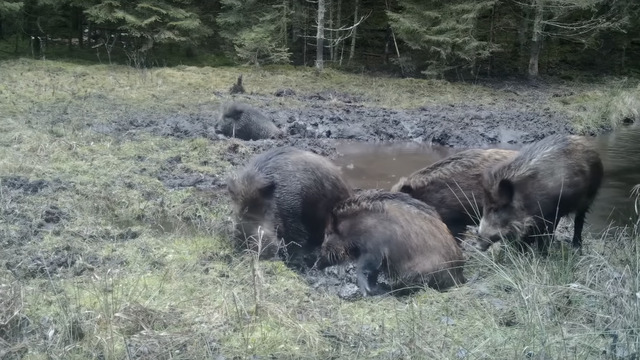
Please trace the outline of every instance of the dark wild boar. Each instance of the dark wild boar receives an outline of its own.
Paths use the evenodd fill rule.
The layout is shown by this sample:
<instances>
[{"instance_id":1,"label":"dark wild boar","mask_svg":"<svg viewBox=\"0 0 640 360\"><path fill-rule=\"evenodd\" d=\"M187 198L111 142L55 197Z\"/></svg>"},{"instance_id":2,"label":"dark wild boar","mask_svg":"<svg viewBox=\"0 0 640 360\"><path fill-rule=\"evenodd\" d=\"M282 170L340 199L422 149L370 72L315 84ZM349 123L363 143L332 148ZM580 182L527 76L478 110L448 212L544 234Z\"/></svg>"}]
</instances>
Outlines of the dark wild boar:
<instances>
[{"instance_id":1,"label":"dark wild boar","mask_svg":"<svg viewBox=\"0 0 640 360\"><path fill-rule=\"evenodd\" d=\"M319 247L324 239L324 228L334 204L351 196L351 189L344 180L338 167L320 155L290 147L283 147L270 150L254 157L247 166L229 177L227 183L229 194L236 209L237 227L237 236L243 245L253 250L260 250L262 258L275 256L281 248L280 238L284 240L284 244L289 245L307 250Z\"/></svg>"},{"instance_id":2,"label":"dark wild boar","mask_svg":"<svg viewBox=\"0 0 640 360\"><path fill-rule=\"evenodd\" d=\"M457 239L465 232L468 225L477 225L482 215L482 208L484 192L482 186L482 175L485 170L501 162L513 159L517 155L517 151L497 149L470 149L452 155L433 164L415 172L409 176L401 178L390 190L394 192L403 192L434 207L457 241Z\"/></svg>"},{"instance_id":3,"label":"dark wild boar","mask_svg":"<svg viewBox=\"0 0 640 360\"><path fill-rule=\"evenodd\" d=\"M274 123L257 109L249 105L242 103L233 102L224 104L221 108L220 116L216 125L216 130L228 137L238 138L244 140L255 140L273 138L279 136L281 132Z\"/></svg>"},{"instance_id":4,"label":"dark wild boar","mask_svg":"<svg viewBox=\"0 0 640 360\"><path fill-rule=\"evenodd\" d=\"M320 269L349 260L355 260L358 285L364 296L379 293L377 279L380 271L386 273L392 282L394 288L403 288L426 285L440 290L444 290L454 285L464 283L463 268L464 260L461 250L445 225L432 207L406 194L367 189L337 204L333 211L325 232L325 238L316 266Z\"/></svg>"},{"instance_id":5,"label":"dark wild boar","mask_svg":"<svg viewBox=\"0 0 640 360\"><path fill-rule=\"evenodd\" d=\"M483 186L485 190L484 214L479 225L479 238L477 246L480 250L486 250L492 243L504 238L510 240L518 239L528 244L537 243L539 251L543 254L547 253L548 245L560 219L571 213L576 213L572 246L580 250L582 242L582 231L586 214L598 191L603 177L603 166L599 154L587 138L579 136L554 135L524 147L512 161L497 165L486 172L483 177Z\"/></svg>"}]
</instances>

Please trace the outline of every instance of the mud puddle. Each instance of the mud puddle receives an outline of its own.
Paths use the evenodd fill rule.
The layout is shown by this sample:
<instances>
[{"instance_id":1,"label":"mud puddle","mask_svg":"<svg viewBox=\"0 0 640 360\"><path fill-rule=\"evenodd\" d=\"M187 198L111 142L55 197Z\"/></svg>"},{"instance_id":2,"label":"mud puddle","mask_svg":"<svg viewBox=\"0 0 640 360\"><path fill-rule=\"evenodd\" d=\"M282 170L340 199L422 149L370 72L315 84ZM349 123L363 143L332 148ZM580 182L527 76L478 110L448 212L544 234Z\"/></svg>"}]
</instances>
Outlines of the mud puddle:
<instances>
[{"instance_id":1,"label":"mud puddle","mask_svg":"<svg viewBox=\"0 0 640 360\"><path fill-rule=\"evenodd\" d=\"M640 126L623 128L613 133L600 135L594 139L605 166L605 178L597 198L587 218L588 225L587 230L597 234L613 226L630 226L637 218L634 207L634 200L630 197L633 186L640 183L640 162L637 157L640 152ZM337 144L337 155L334 160L342 169L352 186L359 188L375 188L390 189L400 178L464 149L413 143L383 143L373 144L352 142ZM520 149L520 145L512 144L487 145L485 148L497 148Z\"/></svg>"}]
</instances>

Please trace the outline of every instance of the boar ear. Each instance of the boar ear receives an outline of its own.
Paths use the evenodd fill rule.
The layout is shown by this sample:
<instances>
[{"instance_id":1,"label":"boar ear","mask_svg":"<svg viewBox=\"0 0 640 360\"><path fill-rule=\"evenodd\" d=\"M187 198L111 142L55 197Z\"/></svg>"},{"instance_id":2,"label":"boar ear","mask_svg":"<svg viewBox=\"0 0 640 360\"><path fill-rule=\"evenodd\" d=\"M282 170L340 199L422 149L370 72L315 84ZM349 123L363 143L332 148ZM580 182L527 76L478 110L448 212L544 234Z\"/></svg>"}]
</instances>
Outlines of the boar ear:
<instances>
[{"instance_id":1,"label":"boar ear","mask_svg":"<svg viewBox=\"0 0 640 360\"><path fill-rule=\"evenodd\" d=\"M510 180L506 179L502 179L498 185L498 198L500 203L504 205L511 203L513 199L514 193L514 185Z\"/></svg>"},{"instance_id":2,"label":"boar ear","mask_svg":"<svg viewBox=\"0 0 640 360\"><path fill-rule=\"evenodd\" d=\"M261 187L259 190L260 195L264 198L268 198L272 196L274 192L276 185L274 182L271 182Z\"/></svg>"},{"instance_id":3,"label":"boar ear","mask_svg":"<svg viewBox=\"0 0 640 360\"><path fill-rule=\"evenodd\" d=\"M336 233L338 232L337 225L337 218L333 212L328 215L326 222L325 231L325 233L327 229L329 229L333 232Z\"/></svg>"},{"instance_id":4,"label":"boar ear","mask_svg":"<svg viewBox=\"0 0 640 360\"><path fill-rule=\"evenodd\" d=\"M407 183L400 188L400 192L402 192L408 194L412 194L413 190L413 187Z\"/></svg>"}]
</instances>

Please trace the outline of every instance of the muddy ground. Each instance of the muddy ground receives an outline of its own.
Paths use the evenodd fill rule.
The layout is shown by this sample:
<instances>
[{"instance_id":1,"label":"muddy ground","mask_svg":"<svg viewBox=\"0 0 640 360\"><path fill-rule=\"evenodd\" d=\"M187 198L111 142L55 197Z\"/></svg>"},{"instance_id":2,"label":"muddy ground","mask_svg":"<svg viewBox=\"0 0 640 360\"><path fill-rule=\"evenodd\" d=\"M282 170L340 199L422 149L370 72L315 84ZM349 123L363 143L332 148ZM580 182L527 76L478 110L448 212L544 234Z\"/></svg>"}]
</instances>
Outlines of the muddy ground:
<instances>
[{"instance_id":1,"label":"muddy ground","mask_svg":"<svg viewBox=\"0 0 640 360\"><path fill-rule=\"evenodd\" d=\"M500 144L516 146L536 141L552 134L567 134L573 132L567 115L543 106L535 106L546 102L549 97L570 96L570 92L556 89L552 91L528 87L502 85L501 89L507 94L500 102L486 104L450 105L434 105L411 110L391 109L362 104L366 99L340 92L325 92L310 94L297 94L293 89L282 89L270 96L243 94L232 97L226 94L217 94L221 101L233 100L249 103L259 108L286 134L284 138L254 141L231 140L216 132L213 120L218 116L219 105L202 105L197 109L151 110L143 111L107 104L111 114L101 123L87 123L93 132L113 137L133 139L143 133L180 139L201 138L228 143L223 159L235 167L243 165L252 155L273 147L289 145L330 157L336 156L336 143L346 141L369 142L418 142L465 148ZM54 204L43 204L39 213L27 214L19 212L20 203L30 197L46 197L57 191L72 189L73 184L8 176L2 178L2 190L13 198L12 205L3 210L3 216L13 224L3 236L3 247L12 246L16 239L28 239L55 230L68 216ZM20 254L6 265L19 279L68 270L81 274L85 268L118 261L118 259L100 259L90 254L80 254L78 249L62 248L46 260L40 255ZM207 192L213 207L220 202L229 202L225 189L224 174L212 175L194 171L183 165L180 156L166 159L166 170L154 175L169 189L194 188ZM307 269L301 270L312 287L334 293L346 299L359 298L353 266L338 269L332 268L322 272ZM136 231L127 229L110 235L116 241L125 241L136 236ZM231 222L220 224L218 231L230 231ZM285 100L293 101L303 106L285 106ZM64 122L65 110L60 112L59 121ZM75 266L82 257L82 267Z\"/></svg>"},{"instance_id":2,"label":"muddy ground","mask_svg":"<svg viewBox=\"0 0 640 360\"><path fill-rule=\"evenodd\" d=\"M298 96L293 89L280 89L272 97L244 94L232 97L219 93L220 98L253 104L272 120L285 135L283 139L251 141L229 140L216 132L213 121L218 115L218 107L206 105L198 108L165 113L123 113L112 122L93 126L93 131L118 137L129 137L145 131L154 135L181 138L203 137L213 141L230 141L224 159L236 167L244 164L252 155L273 147L290 145L329 157L336 155L336 143L346 141L369 142L416 142L463 148L482 147L493 145L518 146L536 141L553 134L569 134L574 132L567 115L544 106L537 106L552 97L571 96L571 92L556 89L552 91L529 86L501 84L499 89L508 94L503 101L487 104L449 105L434 105L411 110L401 110L361 105L362 98L339 92L325 92ZM322 272L300 266L304 261L294 260L294 268L300 271L313 288L335 294L345 299L353 300L359 298L353 265L331 268ZM215 192L217 201L230 201L226 195L223 175L216 177L200 173L174 171L160 176L160 180L169 188L195 187ZM286 107L283 102L284 97L305 104L300 107ZM170 168L179 167L179 159L168 159ZM473 279L473 274L466 274Z\"/></svg>"},{"instance_id":3,"label":"muddy ground","mask_svg":"<svg viewBox=\"0 0 640 360\"><path fill-rule=\"evenodd\" d=\"M332 91L298 96L293 89L280 89L272 96L243 94L234 96L233 100L250 103L258 107L286 134L286 138L273 144L269 142L253 142L251 146L259 148L288 144L331 156L334 152L333 141L339 140L372 142L381 141L413 141L455 147L479 147L498 144L523 144L536 141L548 135L574 133L568 115L547 106L549 97L566 97L574 94L563 88L542 89L503 84L499 90L505 93L505 97L492 103L459 105L447 104L428 106L410 110L392 109L363 105L365 98ZM106 123L93 126L94 130L101 133L122 136L130 136L139 132L148 132L155 135L181 138L202 137L214 140L223 138L215 132L212 120L218 113L218 106L203 105L196 109L177 109L172 112L132 112L125 110ZM304 106L287 107L284 102L288 98ZM218 94L219 100L224 101L231 99L228 95Z\"/></svg>"},{"instance_id":4,"label":"muddy ground","mask_svg":"<svg viewBox=\"0 0 640 360\"><path fill-rule=\"evenodd\" d=\"M503 82L470 87L419 81L360 81L332 74L326 83L304 85L319 78L314 75L292 78L288 72L275 77L262 71L253 74L256 94L231 95L226 91L237 70L163 69L143 73L99 67L78 67L38 61L13 64L0 78L0 170L0 358L103 359L194 358L412 358L419 357L499 358L563 353L574 347L579 354L598 355L611 344L598 333L612 328L623 342L626 329L635 329L635 278L621 270L630 262L607 264L600 254L619 262L629 260L628 238L600 241L589 233L586 257L567 257L563 251L552 251L548 263L539 257L471 259L464 271L469 283L444 294L424 290L410 296L386 296L361 302L353 264L318 271L308 268L310 256L288 268L278 261L255 262L252 256L240 256L227 242L233 226L230 202L225 186L225 177L257 153L276 146L290 145L339 160L345 143L406 142L432 143L457 148L495 146L518 147L553 133L573 133L570 115L585 100L576 84L533 85ZM274 140L242 141L217 134L214 125L221 103L233 99L248 103L263 111L287 135ZM370 84L381 84L380 88L361 90ZM407 100L396 106L391 99Z\"/></svg>"}]
</instances>

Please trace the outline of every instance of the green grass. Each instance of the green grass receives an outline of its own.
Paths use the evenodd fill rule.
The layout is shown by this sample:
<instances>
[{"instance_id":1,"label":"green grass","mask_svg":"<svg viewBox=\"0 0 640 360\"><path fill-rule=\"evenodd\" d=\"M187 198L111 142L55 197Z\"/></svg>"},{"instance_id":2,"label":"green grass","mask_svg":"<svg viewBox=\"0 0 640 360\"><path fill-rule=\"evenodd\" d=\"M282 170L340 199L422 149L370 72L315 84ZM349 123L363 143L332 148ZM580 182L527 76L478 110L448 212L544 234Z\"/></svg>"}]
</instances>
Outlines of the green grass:
<instances>
[{"instance_id":1,"label":"green grass","mask_svg":"<svg viewBox=\"0 0 640 360\"><path fill-rule=\"evenodd\" d=\"M565 99L560 100L564 109L569 113L573 120L574 127L581 133L598 132L602 128L610 128L614 129L625 123L640 122L640 84L636 81L626 79L619 81L612 81L597 87L596 89L584 91Z\"/></svg>"},{"instance_id":2,"label":"green grass","mask_svg":"<svg viewBox=\"0 0 640 360\"><path fill-rule=\"evenodd\" d=\"M281 87L290 87L301 93L333 89L366 97L366 105L408 107L432 103L460 103L501 96L486 88L417 80L378 79L329 71L317 78L311 70L286 68L160 68L140 71L120 66L85 66L58 62L21 60L0 63L0 177L14 176L49 182L41 191L30 193L0 183L0 359L115 359L138 358L159 359L234 358L323 359L327 358L508 359L525 357L562 359L613 358L639 351L640 231L613 232L605 238L586 237L585 255L578 258L562 247L553 248L551 257L523 256L505 250L494 255L473 254L465 271L468 277L478 276L472 283L442 294L428 288L408 298L381 297L350 302L314 289L280 262L258 262L251 254L238 254L229 246L225 233L230 208L223 195L194 188L167 188L158 177L163 174L197 173L211 176L225 174L232 166L225 158L228 144L204 139L180 139L137 132L129 136L103 135L91 130L92 125L109 122L123 114L147 111L152 106L158 111L188 111L190 107L216 105L220 100L214 93L226 91L240 71L246 74L247 89L266 96ZM59 208L60 220L47 222L47 212ZM240 152L252 151L240 143ZM180 163L168 161L180 156Z\"/></svg>"}]
</instances>

